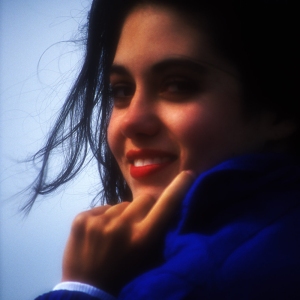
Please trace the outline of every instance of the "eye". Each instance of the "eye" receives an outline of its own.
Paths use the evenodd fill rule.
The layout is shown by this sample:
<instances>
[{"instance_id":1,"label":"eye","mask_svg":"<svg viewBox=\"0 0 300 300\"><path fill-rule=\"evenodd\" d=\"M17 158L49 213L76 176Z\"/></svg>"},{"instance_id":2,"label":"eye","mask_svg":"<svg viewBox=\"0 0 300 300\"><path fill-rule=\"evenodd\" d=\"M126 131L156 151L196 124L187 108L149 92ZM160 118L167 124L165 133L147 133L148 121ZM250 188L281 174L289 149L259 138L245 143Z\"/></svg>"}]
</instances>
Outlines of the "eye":
<instances>
[{"instance_id":1,"label":"eye","mask_svg":"<svg viewBox=\"0 0 300 300\"><path fill-rule=\"evenodd\" d=\"M170 78L163 83L160 89L160 96L166 99L175 100L179 99L178 100L187 98L192 96L197 93L198 93L199 89L199 87L198 83L193 80L192 80L185 78Z\"/></svg>"},{"instance_id":2,"label":"eye","mask_svg":"<svg viewBox=\"0 0 300 300\"><path fill-rule=\"evenodd\" d=\"M115 104L117 103L126 101L132 99L130 98L134 95L135 89L131 84L125 83L118 83L116 84L111 84L110 87L110 95Z\"/></svg>"}]
</instances>

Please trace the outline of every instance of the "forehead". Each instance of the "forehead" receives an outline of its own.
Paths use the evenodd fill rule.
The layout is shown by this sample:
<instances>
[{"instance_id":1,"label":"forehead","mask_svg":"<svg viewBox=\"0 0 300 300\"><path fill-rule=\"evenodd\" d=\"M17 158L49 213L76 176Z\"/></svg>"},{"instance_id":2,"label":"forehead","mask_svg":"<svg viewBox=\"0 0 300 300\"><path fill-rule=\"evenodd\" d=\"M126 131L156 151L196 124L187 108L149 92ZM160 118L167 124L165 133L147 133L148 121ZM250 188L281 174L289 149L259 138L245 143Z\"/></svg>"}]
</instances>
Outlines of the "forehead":
<instances>
[{"instance_id":1,"label":"forehead","mask_svg":"<svg viewBox=\"0 0 300 300\"><path fill-rule=\"evenodd\" d=\"M166 60L172 57L182 57L188 59L200 61L216 66L219 68L227 70L232 67L228 62L221 58L210 43L208 34L199 26L191 25L194 23L188 21L187 16L181 14L175 10L167 7L154 5L148 6L136 7L127 17L122 28L113 64L134 68L148 67L154 64L158 61Z\"/></svg>"}]
</instances>

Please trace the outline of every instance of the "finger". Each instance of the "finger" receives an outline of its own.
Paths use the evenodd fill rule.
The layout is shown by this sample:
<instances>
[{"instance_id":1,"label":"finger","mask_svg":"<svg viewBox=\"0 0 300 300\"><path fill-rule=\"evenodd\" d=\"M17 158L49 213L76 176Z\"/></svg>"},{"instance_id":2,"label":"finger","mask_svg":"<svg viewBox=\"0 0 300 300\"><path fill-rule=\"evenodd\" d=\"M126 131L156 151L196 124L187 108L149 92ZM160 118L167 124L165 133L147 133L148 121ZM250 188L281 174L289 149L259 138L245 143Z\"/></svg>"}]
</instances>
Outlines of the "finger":
<instances>
[{"instance_id":1,"label":"finger","mask_svg":"<svg viewBox=\"0 0 300 300\"><path fill-rule=\"evenodd\" d=\"M82 234L88 221L92 218L90 217L97 217L102 215L112 206L107 205L106 206L102 206L94 208L90 210L84 211L78 214L74 219L72 223L72 232L74 233L78 233Z\"/></svg>"},{"instance_id":2,"label":"finger","mask_svg":"<svg viewBox=\"0 0 300 300\"><path fill-rule=\"evenodd\" d=\"M101 206L79 213L74 219L72 223L72 227L71 229L73 235L79 237L83 237L86 233L87 228L91 229L92 228L102 228L108 224L113 219L120 215L124 210L129 203L130 202L124 202L113 206L109 205Z\"/></svg>"},{"instance_id":3,"label":"finger","mask_svg":"<svg viewBox=\"0 0 300 300\"><path fill-rule=\"evenodd\" d=\"M141 229L145 236L149 236L165 229L170 222L185 195L195 179L195 173L191 171L183 171L178 175L164 191L156 202L151 210L144 220L141 223Z\"/></svg>"},{"instance_id":4,"label":"finger","mask_svg":"<svg viewBox=\"0 0 300 300\"><path fill-rule=\"evenodd\" d=\"M125 201L123 202L122 202L112 206L107 210L104 213L105 216L110 218L114 218L120 216L130 203L130 202Z\"/></svg>"},{"instance_id":5,"label":"finger","mask_svg":"<svg viewBox=\"0 0 300 300\"><path fill-rule=\"evenodd\" d=\"M97 215L92 219L90 221L90 228L94 228L94 230L96 229L102 232L103 233L109 234L110 232L117 231L125 225L123 221L122 214L128 205L130 205L130 202L124 202L111 206L107 209L101 214Z\"/></svg>"},{"instance_id":6,"label":"finger","mask_svg":"<svg viewBox=\"0 0 300 300\"><path fill-rule=\"evenodd\" d=\"M147 215L154 205L156 202L158 200L151 195L145 194L147 195L141 195L135 198L133 202L131 202L129 206L124 210L122 217L127 220L129 220L132 222L139 222L144 219L146 215Z\"/></svg>"},{"instance_id":7,"label":"finger","mask_svg":"<svg viewBox=\"0 0 300 300\"><path fill-rule=\"evenodd\" d=\"M102 215L104 213L113 206L109 205L102 205L104 206L99 206L91 209L85 212L82 213L85 213L90 214L92 216Z\"/></svg>"}]
</instances>

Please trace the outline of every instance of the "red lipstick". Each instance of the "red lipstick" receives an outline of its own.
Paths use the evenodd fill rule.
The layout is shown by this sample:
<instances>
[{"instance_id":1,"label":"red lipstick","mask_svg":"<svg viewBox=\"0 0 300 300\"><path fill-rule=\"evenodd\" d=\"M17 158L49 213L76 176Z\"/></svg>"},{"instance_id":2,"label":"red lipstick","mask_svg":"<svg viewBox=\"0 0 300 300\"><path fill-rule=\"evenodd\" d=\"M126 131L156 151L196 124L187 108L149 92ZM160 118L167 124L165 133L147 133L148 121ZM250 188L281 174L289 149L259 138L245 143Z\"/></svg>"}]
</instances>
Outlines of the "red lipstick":
<instances>
[{"instance_id":1,"label":"red lipstick","mask_svg":"<svg viewBox=\"0 0 300 300\"><path fill-rule=\"evenodd\" d=\"M153 174L159 171L164 168L168 165L173 162L176 157L174 154L165 151L150 149L141 149L137 150L131 150L127 152L126 157L130 164L130 173L132 177L136 179L145 177Z\"/></svg>"}]
</instances>

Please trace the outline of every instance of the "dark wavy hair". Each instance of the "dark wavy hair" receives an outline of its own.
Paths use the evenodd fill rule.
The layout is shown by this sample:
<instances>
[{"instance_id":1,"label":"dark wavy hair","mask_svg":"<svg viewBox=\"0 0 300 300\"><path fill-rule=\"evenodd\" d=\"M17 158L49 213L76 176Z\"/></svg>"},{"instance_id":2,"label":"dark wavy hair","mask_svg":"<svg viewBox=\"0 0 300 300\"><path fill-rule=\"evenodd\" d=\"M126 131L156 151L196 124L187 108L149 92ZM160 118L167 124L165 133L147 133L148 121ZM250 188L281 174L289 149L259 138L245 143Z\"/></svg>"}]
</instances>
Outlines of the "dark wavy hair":
<instances>
[{"instance_id":1,"label":"dark wavy hair","mask_svg":"<svg viewBox=\"0 0 300 300\"><path fill-rule=\"evenodd\" d=\"M224 57L228 59L238 68L243 86L243 95L246 111L270 110L277 114L278 119L291 119L298 122L299 116L298 81L299 60L298 31L299 25L295 1L278 0L178 0L94 0L88 15L88 21L86 26L85 55L82 68L67 98L43 148L34 155L33 160L41 163L38 175L31 186L32 195L22 209L29 211L38 196L51 193L60 186L74 178L84 166L90 151L97 161L103 189L98 196L102 203L115 204L125 199L131 199L131 193L108 146L107 139L107 131L112 105L110 100L109 83L109 73L122 25L126 16L132 8L138 5L156 4L168 6L177 10L196 26L204 26L210 35L215 46ZM61 146L64 152L64 161L54 178L49 179L48 170L54 154ZM299 153L299 131L291 138L291 148L295 153Z\"/></svg>"}]
</instances>

